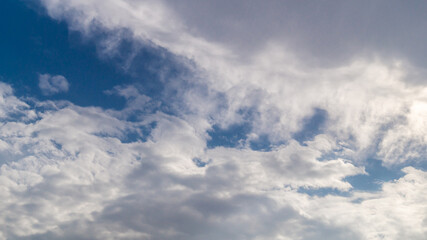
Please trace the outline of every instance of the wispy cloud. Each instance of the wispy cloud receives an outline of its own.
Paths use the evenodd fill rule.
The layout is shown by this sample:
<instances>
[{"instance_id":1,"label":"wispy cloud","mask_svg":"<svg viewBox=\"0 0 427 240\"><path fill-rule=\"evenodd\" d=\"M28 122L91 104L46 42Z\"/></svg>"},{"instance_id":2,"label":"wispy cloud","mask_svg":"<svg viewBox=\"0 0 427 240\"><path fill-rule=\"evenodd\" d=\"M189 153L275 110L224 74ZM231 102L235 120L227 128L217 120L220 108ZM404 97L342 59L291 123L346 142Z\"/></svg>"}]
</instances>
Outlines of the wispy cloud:
<instances>
[{"instance_id":1,"label":"wispy cloud","mask_svg":"<svg viewBox=\"0 0 427 240\"><path fill-rule=\"evenodd\" d=\"M43 2L51 16L55 18L68 20L72 28L90 35L94 27L112 31L119 29L126 29L132 32L134 41L143 42L151 42L196 63L195 77L185 79L180 86L178 81L164 86L173 92L185 89L180 98L186 110L190 110L203 119L209 119L223 127L243 121L246 110L250 108L253 133L257 135L268 135L270 140L277 143L289 139L303 128L303 120L313 115L315 109L322 109L330 116L324 125L324 132L344 142L352 156L345 156L355 159L363 158L368 152L373 157L380 157L389 165L414 159L415 153L405 154L387 148L395 145L387 142L405 139L402 147L408 144L423 152L418 146L425 146L427 141L415 135L403 136L403 131L397 131L411 122L404 119L421 119L426 109L418 109L416 113L407 111L419 102L425 102L423 95L427 88L421 84L414 84L409 80L411 75L422 75L423 71L397 54L393 57L381 53L377 44L369 45L373 55L354 54L345 61L340 60L340 64L334 64L324 67L312 63L301 48L306 50L311 48L302 46L297 47L287 44L293 34L286 34L287 29L277 34L260 34L256 48L247 53L234 47L236 40L239 46L245 46L246 37L237 30L248 31L254 26L245 23L257 10L272 13L271 17L282 19L282 15L272 14L278 10L286 8L277 2L270 5L257 3L253 5L242 2L236 3L236 12L225 12L225 24L239 23L243 26L232 32L221 32L221 27L215 25L214 21L200 20L194 12L189 13L169 1L119 1L107 1L102 9L98 8L98 1L75 1L66 3L47 0ZM202 30L203 23L224 34L221 39L217 39ZM322 26L329 23L335 26L328 16L315 12L316 17L327 22L320 21L313 23ZM315 11L310 7L294 3L290 5L297 11ZM186 82L201 84L207 91L202 94L200 88L189 90ZM200 4L188 1L204 11L212 14L208 9L213 7L210 3ZM313 27L306 22L301 29L294 29L296 34L302 34ZM336 8L346 12L351 4L337 4ZM272 21L264 22L259 19L260 29L266 28ZM320 59L330 59L333 57L325 53ZM237 5L247 9L249 13L241 12ZM226 9L227 2L219 5L220 9ZM238 13L243 14L241 23L237 18ZM325 31L324 37L328 37L328 28L324 27ZM273 27L275 31L280 31L280 26ZM421 132L426 132L427 128L423 126ZM315 36L303 39L317 39ZM350 21L345 18L343 22Z\"/></svg>"},{"instance_id":2,"label":"wispy cloud","mask_svg":"<svg viewBox=\"0 0 427 240\"><path fill-rule=\"evenodd\" d=\"M95 39L107 58L119 54L121 38L143 45L153 44L176 58L190 73L184 76L168 75L160 79L161 91L155 100L141 91L138 85L122 85L105 92L123 97L126 101L125 108L117 110L77 106L69 102L32 100L32 104L16 97L10 85L0 84L0 157L4 162L0 169L0 213L0 239L253 239L421 239L426 235L427 172L410 166L415 162L422 162L426 153L427 88L423 82L407 80L413 75L421 79L425 74L417 65L412 51L393 51L400 41L394 41L381 48L384 39L377 32L371 40L370 34L384 26L376 22L367 28L362 40L356 38L364 32L353 25L352 7L368 15L367 19L377 19L377 6L356 3L306 6L295 2L272 1L268 4L261 1L200 1L186 0L184 4L163 0L75 0L71 1L41 0L51 18L67 21L71 28L89 36L101 30L114 35L111 39ZM352 188L347 177L363 174L370 158L379 158L384 166L403 170L402 178L381 182L380 190L372 192ZM237 146L208 146L210 134L217 129L245 123L249 132L242 133ZM40 88L45 95L67 92L69 85L65 77L42 74L39 78ZM316 115L316 111L322 111L322 126L302 140L294 136L307 130L306 121ZM251 150L250 141L263 135L272 145L264 151ZM337 193L310 197L303 189L333 189ZM163 102L169 102L164 109L158 108ZM130 65L136 54L129 54ZM367 48L373 54L364 54Z\"/></svg>"}]
</instances>

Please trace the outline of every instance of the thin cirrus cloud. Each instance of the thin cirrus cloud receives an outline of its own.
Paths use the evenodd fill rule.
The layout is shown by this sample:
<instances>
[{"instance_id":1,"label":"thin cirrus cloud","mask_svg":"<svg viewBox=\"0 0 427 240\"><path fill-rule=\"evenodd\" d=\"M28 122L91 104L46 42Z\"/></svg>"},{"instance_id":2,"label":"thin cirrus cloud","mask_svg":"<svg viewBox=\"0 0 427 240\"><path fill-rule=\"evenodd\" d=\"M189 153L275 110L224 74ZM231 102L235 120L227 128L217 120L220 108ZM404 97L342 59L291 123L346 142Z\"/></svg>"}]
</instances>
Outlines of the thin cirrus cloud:
<instances>
[{"instance_id":1,"label":"thin cirrus cloud","mask_svg":"<svg viewBox=\"0 0 427 240\"><path fill-rule=\"evenodd\" d=\"M70 29L81 32L98 44L104 62L121 56L120 41L129 41L166 51L186 70L184 74L159 74L160 93L143 92L141 84L120 84L106 93L124 98L126 102L124 109L106 109L90 106L84 107L65 101L45 101L16 97L11 86L0 83L1 110L0 153L2 164L0 171L1 202L0 239L299 239L424 239L426 235L426 172L421 168L424 162L427 127L424 120L427 114L426 87L421 80L424 73L418 65L419 56L410 49L397 49L402 39L387 29L382 30L393 36L388 44L380 44L384 39L375 31L383 26L381 22L350 24L359 19L370 22L383 7L382 3L337 3L326 1L309 6L293 1L272 1L267 4L260 1L204 2L188 0L181 4L170 1L99 0L73 1L40 0L51 18L66 21ZM372 158L380 160L383 166L401 171L401 177L382 183L377 191L354 189L348 178L369 174L382 178L380 172L366 171ZM63 92L60 76L40 75L50 92ZM125 61L124 72L138 65L136 47ZM400 7L394 3L382 12L386 20ZM256 141L265 141L268 147L260 151L250 147ZM310 195L307 190L329 190L325 196ZM232 138L233 145L220 144L223 137ZM316 120L321 111L322 124L306 124ZM244 126L245 134L233 134L240 126ZM363 15L347 14L354 8ZM208 144L215 137L215 145ZM408 19L418 18L409 14ZM148 68L162 69L154 65Z\"/></svg>"},{"instance_id":2,"label":"thin cirrus cloud","mask_svg":"<svg viewBox=\"0 0 427 240\"><path fill-rule=\"evenodd\" d=\"M39 74L39 83L38 85L44 96L45 95L52 95L57 94L63 92L67 92L69 89L69 83L67 79L64 76L60 75L55 75L53 76L49 74Z\"/></svg>"}]
</instances>

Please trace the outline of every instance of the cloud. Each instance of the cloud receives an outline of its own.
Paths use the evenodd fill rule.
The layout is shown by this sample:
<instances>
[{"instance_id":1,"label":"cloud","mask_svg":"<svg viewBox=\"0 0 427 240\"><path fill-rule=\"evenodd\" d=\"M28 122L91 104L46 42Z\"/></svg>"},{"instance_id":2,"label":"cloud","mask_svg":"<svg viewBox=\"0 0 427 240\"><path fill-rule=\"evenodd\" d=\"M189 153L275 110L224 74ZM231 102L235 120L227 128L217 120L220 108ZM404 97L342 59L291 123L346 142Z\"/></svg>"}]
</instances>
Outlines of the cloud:
<instances>
[{"instance_id":1,"label":"cloud","mask_svg":"<svg viewBox=\"0 0 427 240\"><path fill-rule=\"evenodd\" d=\"M14 92L11 86L0 81L0 102L2 103L0 106L0 119L4 121L5 120L10 120L14 118L19 118L25 120L30 120L35 119L36 115L34 111L28 109L29 105L26 103L19 100L14 94Z\"/></svg>"},{"instance_id":2,"label":"cloud","mask_svg":"<svg viewBox=\"0 0 427 240\"><path fill-rule=\"evenodd\" d=\"M426 172L415 169L411 167L403 168L405 176L393 182L384 183L380 192L374 193L357 192L349 199L333 196L328 196L322 199L317 199L316 203L310 206L311 209L306 211L314 218L319 218L334 222L346 226L351 225L356 231L361 233L364 239L400 239L404 238L417 239L424 239L426 232L426 210L422 203L426 200L425 193L427 189L426 182Z\"/></svg>"},{"instance_id":3,"label":"cloud","mask_svg":"<svg viewBox=\"0 0 427 240\"><path fill-rule=\"evenodd\" d=\"M127 106L122 110L108 110L91 107L81 107L65 102L36 102L37 109L14 96L10 86L2 84L0 153L5 159L0 171L1 202L0 237L7 239L340 239L423 239L426 233L425 190L425 171L406 166L413 161L421 161L426 144L425 136L426 88L421 81L415 84L407 79L412 75L424 76L422 71L410 61L392 51L382 54L381 41L358 41L350 27L337 25L351 21L353 4L340 4L343 22L335 9L317 5L312 9L293 2L288 7L274 0L270 6L260 2L218 2L216 12L210 3L188 2L201 11L190 11L168 1L100 0L72 1L41 0L51 17L67 21L71 28L90 36L101 29L117 37L100 42L107 53L117 54L117 43L130 37L139 44L151 43L169 51L191 74L163 80L164 89L159 100L171 102L169 114L161 111L150 97L144 95L134 86L120 86L111 91L127 99ZM404 169L404 177L383 184L381 191L371 192L353 190L346 177L364 173L363 163L370 157L379 157L387 167L396 165ZM208 132L215 126L225 127L246 122L251 130L238 148L207 148ZM293 139L296 133L304 131L304 120L315 116L317 108L325 112L325 122L317 135L299 142ZM272 144L271 150L263 152L251 149L249 140L265 135ZM334 188L342 195L310 196L299 190L308 189ZM39 75L47 79L48 87L58 89L50 75ZM358 54L365 42L374 54ZM251 20L253 16L266 16L267 20ZM319 59L331 59L327 65L319 64ZM194 158L204 162L205 166L194 164ZM289 25L275 25L271 18ZM346 32L357 42L348 41ZM386 46L393 48L399 41Z\"/></svg>"},{"instance_id":4,"label":"cloud","mask_svg":"<svg viewBox=\"0 0 427 240\"><path fill-rule=\"evenodd\" d=\"M0 128L0 138L4 146L0 150L0 154L5 161L0 168L1 205L0 231L2 239L214 239L222 238L243 239L321 239L329 237L355 239L378 239L382 236L393 238L400 236L421 240L425 233L421 230L425 224L423 210L426 172L412 168L406 168L404 177L395 182L383 183L383 189L377 193L351 192L349 197L328 196L322 197L310 197L297 189L330 187L346 191L351 187L344 179L348 176L364 173L362 169L343 159L319 160L323 155L340 146L326 135L318 136L312 141L307 141L304 146L294 141L269 152L259 152L248 149L206 148L206 133L190 122L179 117L157 112L149 114L141 112L141 121L126 121L126 109L120 118L118 112L92 107L81 107L65 102L36 102L37 110L10 94L5 100L13 99L20 108L21 115L36 116L29 122L28 118L4 120ZM149 134L150 138L144 138L145 132L138 130L154 121L156 125ZM397 219L407 219L412 228L393 223ZM135 100L138 93L131 89L121 89ZM203 167L197 166L193 161L196 157L208 163ZM125 138L131 131L139 136L131 142ZM2 85L6 90L11 88L7 85Z\"/></svg>"},{"instance_id":5,"label":"cloud","mask_svg":"<svg viewBox=\"0 0 427 240\"><path fill-rule=\"evenodd\" d=\"M351 61L355 57L368 56L372 54L384 55L391 58L396 56L407 59L421 67L425 54L426 49L422 44L421 39L425 38L427 32L421 29L425 18L421 13L427 9L427 4L403 4L399 1L370 1L342 2L324 1L308 4L293 0L284 1L274 0L267 4L259 0L250 1L238 0L231 3L225 0L201 2L194 0L186 0L178 4L172 0L164 0L165 5L183 22L194 35L200 36L209 41L227 45L240 54L247 56L252 54L262 48L271 41L279 42L296 52L307 63L319 66L338 66L345 62Z\"/></svg>"},{"instance_id":6,"label":"cloud","mask_svg":"<svg viewBox=\"0 0 427 240\"><path fill-rule=\"evenodd\" d=\"M44 95L52 95L63 92L67 92L69 89L69 84L67 80L64 76L60 75L51 76L50 74L40 74L39 77L39 87L43 94Z\"/></svg>"},{"instance_id":7,"label":"cloud","mask_svg":"<svg viewBox=\"0 0 427 240\"><path fill-rule=\"evenodd\" d=\"M387 148L392 147L384 137L389 136L404 138L418 146L425 146L425 141L414 135L397 137L399 126L406 127L408 117L422 119L421 115L409 116L408 109L418 102L424 102L423 93L426 88L421 82L413 84L411 76L424 76L422 70L404 57L390 50L383 54L379 42L371 41L368 35L359 45L351 45L352 41L328 38L353 28L344 29L335 23L349 23L351 15L345 14L355 5L361 12L371 7L377 10L380 6L349 4L339 4L328 10L339 9L342 14L342 22L336 12L331 16L314 11L315 7L306 7L293 2L286 6L275 1L270 4L238 2L232 4L221 2L213 7L211 3L186 2L209 16L201 21L197 11L188 12L184 4L179 7L168 1L111 1L103 2L103 9L96 0L64 2L43 0L43 4L52 18L67 20L72 29L83 32L89 36L98 29L118 34L117 38L128 39L130 34L136 42L155 44L182 58L181 63L191 69L193 75L165 83L165 92L176 93L178 97L162 100L181 103L177 109L187 113L191 111L200 122L209 119L210 124L217 124L224 128L249 120L254 135L266 135L275 144L292 139L294 134L303 130L303 120L311 117L318 108L325 111L328 116L321 132L335 137L347 146L345 153L353 153L340 157L363 160L368 156L383 158L388 166L414 160L415 153L407 155ZM361 49L366 43L371 53L367 55L352 51L340 51L352 55L344 62L341 57L335 58L327 53L322 53L319 59L338 59L338 63L326 66L310 64L312 49L336 49L337 44L351 44L346 47ZM313 25L325 30L318 35L323 40L319 47L315 41L305 42L297 39L319 39L312 35ZM220 11L223 15L217 17L223 20L218 24L211 16L216 8L223 9L233 9L237 11ZM249 20L262 13L283 23L275 25L272 19ZM260 44L246 43L246 34L259 36L253 40ZM288 27L287 22L301 23L300 28ZM368 28L372 32L381 26L373 25ZM121 28L132 33L121 36ZM313 11L312 22L299 16L312 16ZM293 10L293 14L279 14L280 10L287 12ZM251 50L246 52L235 45ZM268 32L264 34L257 33L264 30ZM332 35L327 31L337 31ZM370 17L377 18L373 12ZM110 52L116 52L113 46ZM332 45L327 47L323 43ZM291 44L293 40L297 45Z\"/></svg>"}]
</instances>

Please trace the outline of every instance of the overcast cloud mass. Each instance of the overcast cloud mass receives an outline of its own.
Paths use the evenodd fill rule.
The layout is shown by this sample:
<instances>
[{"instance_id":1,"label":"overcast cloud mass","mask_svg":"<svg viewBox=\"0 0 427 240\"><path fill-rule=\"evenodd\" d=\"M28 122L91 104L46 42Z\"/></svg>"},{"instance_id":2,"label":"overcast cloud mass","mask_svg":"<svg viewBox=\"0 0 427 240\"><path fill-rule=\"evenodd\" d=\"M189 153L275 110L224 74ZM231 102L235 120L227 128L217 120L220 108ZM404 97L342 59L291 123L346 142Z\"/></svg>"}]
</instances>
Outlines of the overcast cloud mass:
<instances>
[{"instance_id":1,"label":"overcast cloud mass","mask_svg":"<svg viewBox=\"0 0 427 240\"><path fill-rule=\"evenodd\" d=\"M42 0L18 1L6 0L3 9L14 9L16 18L34 17L34 24L25 20L4 33L7 44L1 43L0 101L0 239L52 239L241 240L402 239L421 240L427 237L427 70L426 65L427 3L395 1L300 1L222 0L208 1L186 0ZM29 52L18 50L32 45Z\"/></svg>"}]
</instances>

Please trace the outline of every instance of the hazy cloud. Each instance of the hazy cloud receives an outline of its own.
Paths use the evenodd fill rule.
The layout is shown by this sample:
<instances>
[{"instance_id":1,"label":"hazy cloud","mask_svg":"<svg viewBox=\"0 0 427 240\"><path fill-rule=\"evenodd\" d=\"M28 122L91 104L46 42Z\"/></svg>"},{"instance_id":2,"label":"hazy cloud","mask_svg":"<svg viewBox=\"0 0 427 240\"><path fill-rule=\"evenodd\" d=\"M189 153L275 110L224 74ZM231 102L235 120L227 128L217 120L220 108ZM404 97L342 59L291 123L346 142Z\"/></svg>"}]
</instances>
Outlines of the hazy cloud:
<instances>
[{"instance_id":1,"label":"hazy cloud","mask_svg":"<svg viewBox=\"0 0 427 240\"><path fill-rule=\"evenodd\" d=\"M46 95L52 95L63 92L67 92L69 89L69 84L67 80L64 76L60 75L51 76L50 74L40 74L39 77L39 87L43 94Z\"/></svg>"}]
</instances>

